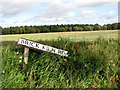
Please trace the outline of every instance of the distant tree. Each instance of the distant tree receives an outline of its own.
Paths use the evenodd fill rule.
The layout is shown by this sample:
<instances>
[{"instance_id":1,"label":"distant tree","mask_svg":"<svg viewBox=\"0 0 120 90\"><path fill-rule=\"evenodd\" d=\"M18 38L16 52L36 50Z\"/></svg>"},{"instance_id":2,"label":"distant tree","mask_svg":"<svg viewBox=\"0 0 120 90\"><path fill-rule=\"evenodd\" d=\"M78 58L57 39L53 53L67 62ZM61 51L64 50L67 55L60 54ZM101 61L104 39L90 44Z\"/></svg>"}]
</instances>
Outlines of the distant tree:
<instances>
[{"instance_id":1,"label":"distant tree","mask_svg":"<svg viewBox=\"0 0 120 90\"><path fill-rule=\"evenodd\" d=\"M33 28L36 30L36 33L40 33L40 29L36 27Z\"/></svg>"},{"instance_id":2,"label":"distant tree","mask_svg":"<svg viewBox=\"0 0 120 90\"><path fill-rule=\"evenodd\" d=\"M79 27L78 26L74 26L73 29L73 31L79 31Z\"/></svg>"},{"instance_id":3,"label":"distant tree","mask_svg":"<svg viewBox=\"0 0 120 90\"><path fill-rule=\"evenodd\" d=\"M107 30L112 30L112 28L111 24L107 24Z\"/></svg>"},{"instance_id":4,"label":"distant tree","mask_svg":"<svg viewBox=\"0 0 120 90\"><path fill-rule=\"evenodd\" d=\"M65 31L68 31L69 27L67 26L65 26Z\"/></svg>"},{"instance_id":5,"label":"distant tree","mask_svg":"<svg viewBox=\"0 0 120 90\"><path fill-rule=\"evenodd\" d=\"M95 25L91 24L74 24L62 25L64 24L58 25L59 24L55 25L48 25L34 26L23 26L17 27L19 26L13 27L3 28L0 26L0 30L2 28L2 34L20 34L24 33L23 34L29 33L33 33L48 32L57 32L72 31L87 31L98 30L102 30L100 29L105 30L110 30L114 29L112 30L119 29L120 29L120 23L112 23L114 24L110 24L104 25L102 26L98 24L93 24Z\"/></svg>"},{"instance_id":6,"label":"distant tree","mask_svg":"<svg viewBox=\"0 0 120 90\"><path fill-rule=\"evenodd\" d=\"M15 30L14 28L15 34L19 34L20 33L18 28L15 28Z\"/></svg>"},{"instance_id":7,"label":"distant tree","mask_svg":"<svg viewBox=\"0 0 120 90\"><path fill-rule=\"evenodd\" d=\"M24 27L22 27L22 33L25 34L26 32L26 28Z\"/></svg>"},{"instance_id":8,"label":"distant tree","mask_svg":"<svg viewBox=\"0 0 120 90\"><path fill-rule=\"evenodd\" d=\"M9 28L5 28L2 30L2 34L10 34L10 29Z\"/></svg>"},{"instance_id":9,"label":"distant tree","mask_svg":"<svg viewBox=\"0 0 120 90\"><path fill-rule=\"evenodd\" d=\"M72 27L68 27L68 31L72 31Z\"/></svg>"},{"instance_id":10,"label":"distant tree","mask_svg":"<svg viewBox=\"0 0 120 90\"><path fill-rule=\"evenodd\" d=\"M57 30L60 32L65 32L66 31L64 27L59 27Z\"/></svg>"},{"instance_id":11,"label":"distant tree","mask_svg":"<svg viewBox=\"0 0 120 90\"><path fill-rule=\"evenodd\" d=\"M50 32L50 31L47 27L43 27L41 31L39 32L43 33L46 32Z\"/></svg>"},{"instance_id":12,"label":"distant tree","mask_svg":"<svg viewBox=\"0 0 120 90\"><path fill-rule=\"evenodd\" d=\"M112 26L112 30L116 30L118 28L118 24L117 23L113 23Z\"/></svg>"},{"instance_id":13,"label":"distant tree","mask_svg":"<svg viewBox=\"0 0 120 90\"><path fill-rule=\"evenodd\" d=\"M102 30L107 30L107 26L105 25L103 25L102 28Z\"/></svg>"},{"instance_id":14,"label":"distant tree","mask_svg":"<svg viewBox=\"0 0 120 90\"><path fill-rule=\"evenodd\" d=\"M83 31L83 28L81 27L79 27L79 31Z\"/></svg>"},{"instance_id":15,"label":"distant tree","mask_svg":"<svg viewBox=\"0 0 120 90\"><path fill-rule=\"evenodd\" d=\"M31 31L30 27L26 26L28 27L25 27L25 32L26 34L31 33Z\"/></svg>"},{"instance_id":16,"label":"distant tree","mask_svg":"<svg viewBox=\"0 0 120 90\"><path fill-rule=\"evenodd\" d=\"M93 27L91 26L87 26L88 31L93 31Z\"/></svg>"},{"instance_id":17,"label":"distant tree","mask_svg":"<svg viewBox=\"0 0 120 90\"><path fill-rule=\"evenodd\" d=\"M120 29L120 21L118 24L118 28L116 29Z\"/></svg>"},{"instance_id":18,"label":"distant tree","mask_svg":"<svg viewBox=\"0 0 120 90\"><path fill-rule=\"evenodd\" d=\"M50 32L57 32L58 30L57 31L58 27L59 26L54 25L50 25Z\"/></svg>"},{"instance_id":19,"label":"distant tree","mask_svg":"<svg viewBox=\"0 0 120 90\"><path fill-rule=\"evenodd\" d=\"M84 31L93 31L93 27L91 26L84 26Z\"/></svg>"},{"instance_id":20,"label":"distant tree","mask_svg":"<svg viewBox=\"0 0 120 90\"><path fill-rule=\"evenodd\" d=\"M21 35L23 32L23 28L24 27L20 26L20 31L19 31Z\"/></svg>"},{"instance_id":21,"label":"distant tree","mask_svg":"<svg viewBox=\"0 0 120 90\"><path fill-rule=\"evenodd\" d=\"M101 30L101 26L99 24L95 24L93 30Z\"/></svg>"}]
</instances>

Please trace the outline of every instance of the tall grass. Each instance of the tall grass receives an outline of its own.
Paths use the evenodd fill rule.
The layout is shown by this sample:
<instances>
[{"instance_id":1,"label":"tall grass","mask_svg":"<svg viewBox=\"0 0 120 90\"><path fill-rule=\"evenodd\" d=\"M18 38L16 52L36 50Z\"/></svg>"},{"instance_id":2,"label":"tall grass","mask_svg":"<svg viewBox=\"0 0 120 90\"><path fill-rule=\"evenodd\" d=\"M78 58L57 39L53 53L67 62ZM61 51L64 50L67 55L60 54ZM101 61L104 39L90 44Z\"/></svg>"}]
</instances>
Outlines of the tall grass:
<instances>
[{"instance_id":1,"label":"tall grass","mask_svg":"<svg viewBox=\"0 0 120 90\"><path fill-rule=\"evenodd\" d=\"M10 41L7 45L4 41L3 43L3 47L2 70L3 68L2 79L3 80L2 87L5 88L34 88L86 88L90 87L97 88L116 88L120 87L119 67L118 54L118 41L116 40L109 40L109 42L104 39L99 38L95 41L91 42L84 41L78 42L73 42L68 39L58 38L60 39L49 41L38 41L38 42L68 51L69 52L69 56L68 57L64 57L53 54L46 52L34 50L30 49L29 56L29 60L27 66L26 64L26 69L23 69L23 63L24 63L23 59L24 58L20 59L21 55L23 58L24 48L24 47L16 45L17 44L13 42L9 45ZM22 62L18 62L21 60Z\"/></svg>"}]
</instances>

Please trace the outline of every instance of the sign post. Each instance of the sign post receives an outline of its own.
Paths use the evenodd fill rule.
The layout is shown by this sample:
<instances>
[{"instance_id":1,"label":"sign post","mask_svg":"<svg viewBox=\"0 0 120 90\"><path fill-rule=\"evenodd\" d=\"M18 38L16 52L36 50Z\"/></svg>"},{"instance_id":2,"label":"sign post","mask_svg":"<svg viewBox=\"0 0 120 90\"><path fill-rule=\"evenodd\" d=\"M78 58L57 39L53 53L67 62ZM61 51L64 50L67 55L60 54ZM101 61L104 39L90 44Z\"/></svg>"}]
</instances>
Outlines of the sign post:
<instances>
[{"instance_id":1,"label":"sign post","mask_svg":"<svg viewBox=\"0 0 120 90\"><path fill-rule=\"evenodd\" d=\"M25 64L28 64L28 60L29 52L29 48L25 47L24 50L24 60ZM23 63L23 68L25 68L25 65Z\"/></svg>"},{"instance_id":2,"label":"sign post","mask_svg":"<svg viewBox=\"0 0 120 90\"><path fill-rule=\"evenodd\" d=\"M48 52L52 53L63 56L68 57L68 54L67 53L69 52L61 49L58 49L50 46L41 44L27 39L21 38L19 38L18 45L20 45L25 46L24 51L24 60L25 64L28 64L28 61L29 49L30 48L34 49Z\"/></svg>"}]
</instances>

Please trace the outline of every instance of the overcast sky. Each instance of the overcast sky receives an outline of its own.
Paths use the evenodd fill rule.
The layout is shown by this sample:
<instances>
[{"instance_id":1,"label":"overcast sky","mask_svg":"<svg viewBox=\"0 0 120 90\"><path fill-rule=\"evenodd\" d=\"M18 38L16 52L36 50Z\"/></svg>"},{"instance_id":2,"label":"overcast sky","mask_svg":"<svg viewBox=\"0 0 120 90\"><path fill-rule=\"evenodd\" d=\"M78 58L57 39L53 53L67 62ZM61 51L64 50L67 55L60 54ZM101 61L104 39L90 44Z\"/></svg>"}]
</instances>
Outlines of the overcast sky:
<instances>
[{"instance_id":1,"label":"overcast sky","mask_svg":"<svg viewBox=\"0 0 120 90\"><path fill-rule=\"evenodd\" d=\"M0 0L0 26L4 27L17 26L23 26L28 25L26 26L35 25L45 25L62 24L93 24L97 23L102 25L104 24L118 22L118 1L120 0Z\"/></svg>"}]
</instances>

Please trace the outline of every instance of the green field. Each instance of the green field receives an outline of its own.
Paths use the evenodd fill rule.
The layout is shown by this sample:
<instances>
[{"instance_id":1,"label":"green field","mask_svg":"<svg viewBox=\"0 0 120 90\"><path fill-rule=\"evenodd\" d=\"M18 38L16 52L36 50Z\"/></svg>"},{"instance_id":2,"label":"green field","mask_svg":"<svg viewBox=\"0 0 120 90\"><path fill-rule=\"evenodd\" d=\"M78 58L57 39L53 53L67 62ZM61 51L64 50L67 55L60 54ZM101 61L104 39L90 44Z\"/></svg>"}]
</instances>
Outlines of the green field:
<instances>
[{"instance_id":1,"label":"green field","mask_svg":"<svg viewBox=\"0 0 120 90\"><path fill-rule=\"evenodd\" d=\"M120 52L118 41L118 30L112 30L110 31L97 31L75 32L71 32L49 33L39 33L35 34L5 35L1 35L2 39L2 88L119 88L120 86L120 78L119 67L120 63L118 57L118 52ZM24 57L24 48L23 46L19 46L16 41L21 37L32 40L34 40L40 43L68 51L69 55L68 57L64 57L46 52L30 49L29 53L28 64L26 65L26 69L23 69ZM94 40L90 42L88 42L88 41L90 40ZM51 39L56 39L54 40L49 40ZM74 42L76 40L79 42ZM62 37L63 38L58 38L58 37Z\"/></svg>"},{"instance_id":2,"label":"green field","mask_svg":"<svg viewBox=\"0 0 120 90\"><path fill-rule=\"evenodd\" d=\"M56 39L59 37L69 38L70 39L75 41L88 40L94 40L98 38L99 37L104 37L106 39L111 38L118 39L118 30L107 30L105 31L83 31L79 32L81 31L77 32L78 31L72 32L62 32L48 33L42 33L28 34L22 34L8 35L2 35L1 38L2 36L2 41L16 41L21 37L28 39L35 40L41 40L39 39L43 40L47 40ZM109 37L108 35L109 33Z\"/></svg>"}]
</instances>

